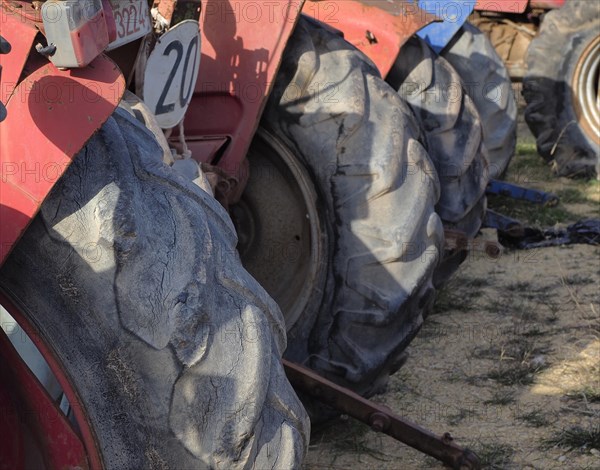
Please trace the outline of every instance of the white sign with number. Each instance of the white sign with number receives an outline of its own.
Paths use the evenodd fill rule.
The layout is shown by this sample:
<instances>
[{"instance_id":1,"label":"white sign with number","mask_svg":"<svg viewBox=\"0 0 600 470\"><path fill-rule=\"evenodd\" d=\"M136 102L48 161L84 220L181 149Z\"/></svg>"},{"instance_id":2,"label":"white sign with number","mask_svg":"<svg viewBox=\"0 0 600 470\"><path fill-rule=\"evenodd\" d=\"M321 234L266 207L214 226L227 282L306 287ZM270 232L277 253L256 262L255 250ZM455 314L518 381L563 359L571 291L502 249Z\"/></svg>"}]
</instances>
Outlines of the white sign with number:
<instances>
[{"instance_id":1,"label":"white sign with number","mask_svg":"<svg viewBox=\"0 0 600 470\"><path fill-rule=\"evenodd\" d=\"M117 36L115 40L109 44L107 50L113 50L127 43L143 37L151 31L152 23L147 0L111 0L110 2L115 23Z\"/></svg>"},{"instance_id":2,"label":"white sign with number","mask_svg":"<svg viewBox=\"0 0 600 470\"><path fill-rule=\"evenodd\" d=\"M144 101L154 113L161 128L166 129L176 126L183 118L191 100L197 80L200 62L200 36L198 20L185 20L172 28L160 37L154 49L148 58L144 76L143 95Z\"/></svg>"}]
</instances>

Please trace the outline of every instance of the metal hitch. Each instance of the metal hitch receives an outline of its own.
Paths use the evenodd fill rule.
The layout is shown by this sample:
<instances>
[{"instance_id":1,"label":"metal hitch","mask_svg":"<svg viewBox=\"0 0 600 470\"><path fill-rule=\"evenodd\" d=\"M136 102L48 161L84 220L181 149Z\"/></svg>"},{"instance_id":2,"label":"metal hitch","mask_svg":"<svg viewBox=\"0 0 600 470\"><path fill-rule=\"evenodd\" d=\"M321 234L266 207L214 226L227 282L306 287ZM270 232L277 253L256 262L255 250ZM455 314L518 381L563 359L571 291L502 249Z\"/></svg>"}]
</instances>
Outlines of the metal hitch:
<instances>
[{"instance_id":1,"label":"metal hitch","mask_svg":"<svg viewBox=\"0 0 600 470\"><path fill-rule=\"evenodd\" d=\"M452 436L448 433L438 436L427 430L413 423L402 418L383 406L372 402L351 391L324 378L308 368L283 360L283 364L289 381L296 390L305 393L342 413L352 417L368 425L375 431L384 433L424 453L433 457L454 469L481 469L480 460L475 453L454 443Z\"/></svg>"},{"instance_id":2,"label":"metal hitch","mask_svg":"<svg viewBox=\"0 0 600 470\"><path fill-rule=\"evenodd\" d=\"M493 241L474 239L469 237L464 231L451 229L444 229L445 239L445 249L450 250L463 250L473 252L479 252L484 253L492 259L497 259L503 254L502 246L498 243Z\"/></svg>"}]
</instances>

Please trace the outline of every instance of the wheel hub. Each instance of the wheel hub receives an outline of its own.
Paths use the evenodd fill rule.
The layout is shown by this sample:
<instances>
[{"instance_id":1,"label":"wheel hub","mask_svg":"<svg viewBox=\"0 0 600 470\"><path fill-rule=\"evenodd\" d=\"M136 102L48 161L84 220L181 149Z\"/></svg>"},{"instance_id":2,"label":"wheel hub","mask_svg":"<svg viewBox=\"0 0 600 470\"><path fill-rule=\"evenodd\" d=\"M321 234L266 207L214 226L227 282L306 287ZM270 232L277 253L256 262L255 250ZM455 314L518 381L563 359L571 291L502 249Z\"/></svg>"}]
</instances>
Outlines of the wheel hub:
<instances>
[{"instance_id":1,"label":"wheel hub","mask_svg":"<svg viewBox=\"0 0 600 470\"><path fill-rule=\"evenodd\" d=\"M240 202L231 208L231 215L238 234L238 249L244 266L261 284L276 301L282 310L288 330L295 324L313 295L322 265L322 239L319 217L316 207L317 195L309 175L292 152L276 138L264 130L259 130L248 155L250 167L250 179Z\"/></svg>"},{"instance_id":2,"label":"wheel hub","mask_svg":"<svg viewBox=\"0 0 600 470\"><path fill-rule=\"evenodd\" d=\"M578 119L581 126L593 142L597 142L600 134L600 37L596 37L586 49L581 56L577 65L574 76L573 93L575 94Z\"/></svg>"}]
</instances>

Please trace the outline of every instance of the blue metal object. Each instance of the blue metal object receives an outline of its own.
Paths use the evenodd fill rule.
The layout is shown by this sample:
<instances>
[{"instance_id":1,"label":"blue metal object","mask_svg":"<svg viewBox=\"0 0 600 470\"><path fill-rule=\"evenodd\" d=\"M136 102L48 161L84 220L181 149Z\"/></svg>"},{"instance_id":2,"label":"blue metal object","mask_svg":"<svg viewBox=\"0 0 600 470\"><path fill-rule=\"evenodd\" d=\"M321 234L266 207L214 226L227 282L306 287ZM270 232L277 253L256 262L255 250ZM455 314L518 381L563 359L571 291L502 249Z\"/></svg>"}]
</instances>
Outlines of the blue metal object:
<instances>
[{"instance_id":1,"label":"blue metal object","mask_svg":"<svg viewBox=\"0 0 600 470\"><path fill-rule=\"evenodd\" d=\"M452 39L462 26L467 20L469 16L474 10L476 4L476 0L418 0L418 4L420 8L439 17L444 22L434 23L430 24L417 32L417 35L427 42L436 53L440 53Z\"/></svg>"},{"instance_id":2,"label":"blue metal object","mask_svg":"<svg viewBox=\"0 0 600 470\"><path fill-rule=\"evenodd\" d=\"M482 226L485 228L491 228L507 234L513 237L521 237L524 235L525 229L521 222L517 220L496 212L488 209L486 212Z\"/></svg>"},{"instance_id":3,"label":"blue metal object","mask_svg":"<svg viewBox=\"0 0 600 470\"><path fill-rule=\"evenodd\" d=\"M558 204L559 198L554 194L538 190L531 189L508 183L501 181L491 180L488 184L486 191L487 194L500 195L516 199L530 202L547 206L554 206Z\"/></svg>"}]
</instances>

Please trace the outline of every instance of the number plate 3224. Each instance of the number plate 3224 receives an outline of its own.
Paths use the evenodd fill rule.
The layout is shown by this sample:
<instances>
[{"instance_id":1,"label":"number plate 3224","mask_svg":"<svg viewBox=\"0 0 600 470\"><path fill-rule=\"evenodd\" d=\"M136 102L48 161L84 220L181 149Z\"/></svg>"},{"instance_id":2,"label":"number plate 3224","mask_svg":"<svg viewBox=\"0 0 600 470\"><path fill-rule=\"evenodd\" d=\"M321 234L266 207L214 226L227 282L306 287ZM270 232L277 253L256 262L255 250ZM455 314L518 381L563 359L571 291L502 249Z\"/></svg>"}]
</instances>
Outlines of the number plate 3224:
<instances>
[{"instance_id":1,"label":"number plate 3224","mask_svg":"<svg viewBox=\"0 0 600 470\"><path fill-rule=\"evenodd\" d=\"M168 129L177 125L183 118L191 100L197 80L200 62L200 34L198 21L192 20L185 20L173 27L160 37L153 50L148 58L144 74L143 95L144 101L154 113L161 128Z\"/></svg>"},{"instance_id":2,"label":"number plate 3224","mask_svg":"<svg viewBox=\"0 0 600 470\"><path fill-rule=\"evenodd\" d=\"M152 20L150 16L148 4L148 0L109 0L111 5L116 27L116 39L108 45L107 50L112 50L142 37L149 33L152 29Z\"/></svg>"}]
</instances>

